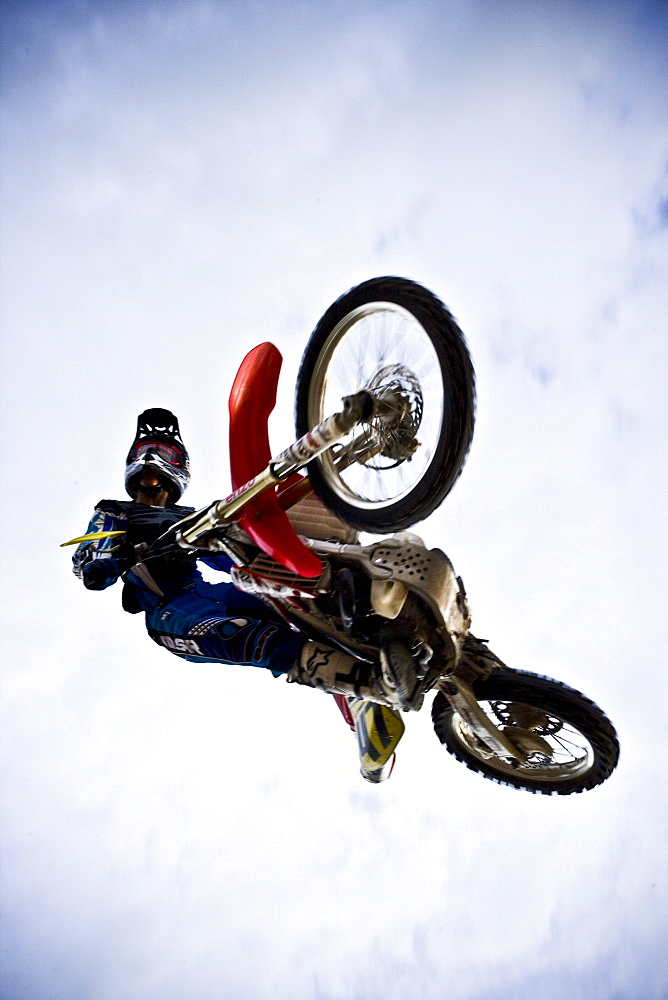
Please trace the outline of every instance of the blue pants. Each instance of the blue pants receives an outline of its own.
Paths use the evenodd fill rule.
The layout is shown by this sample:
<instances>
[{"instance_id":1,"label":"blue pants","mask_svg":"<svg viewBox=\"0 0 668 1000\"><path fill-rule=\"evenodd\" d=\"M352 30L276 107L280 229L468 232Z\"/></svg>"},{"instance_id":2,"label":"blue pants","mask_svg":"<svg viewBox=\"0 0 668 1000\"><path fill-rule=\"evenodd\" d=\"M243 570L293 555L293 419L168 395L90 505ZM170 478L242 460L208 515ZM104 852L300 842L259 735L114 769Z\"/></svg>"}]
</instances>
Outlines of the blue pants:
<instances>
[{"instance_id":1,"label":"blue pants","mask_svg":"<svg viewBox=\"0 0 668 1000\"><path fill-rule=\"evenodd\" d=\"M304 637L279 620L273 620L271 610L257 598L239 591L231 584L223 583L213 584L199 581L146 615L146 626L152 639L171 652L191 662L216 662L247 665L266 668L276 676L287 672L294 664L305 641Z\"/></svg>"}]
</instances>

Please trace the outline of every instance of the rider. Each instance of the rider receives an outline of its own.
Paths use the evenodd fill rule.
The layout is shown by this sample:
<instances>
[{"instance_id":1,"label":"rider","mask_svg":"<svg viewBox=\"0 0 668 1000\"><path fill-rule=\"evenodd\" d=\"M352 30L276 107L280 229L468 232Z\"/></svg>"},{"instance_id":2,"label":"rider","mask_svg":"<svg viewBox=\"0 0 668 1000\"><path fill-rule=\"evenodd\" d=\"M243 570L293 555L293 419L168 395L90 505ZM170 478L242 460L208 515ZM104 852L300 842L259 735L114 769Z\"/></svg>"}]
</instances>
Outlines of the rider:
<instances>
[{"instance_id":1,"label":"rider","mask_svg":"<svg viewBox=\"0 0 668 1000\"><path fill-rule=\"evenodd\" d=\"M364 663L339 650L311 641L292 629L262 600L238 589L231 583L210 584L203 579L192 556L141 560L142 550L195 509L177 505L190 480L189 460L176 417L168 410L152 407L138 416L136 435L126 459L125 485L131 501L102 500L97 504L87 532L123 531L124 535L82 542L73 556L74 572L89 590L103 590L123 577L122 608L131 613L144 612L148 633L155 642L188 661L245 664L269 669L274 676L286 675L287 680L347 696L353 710L364 776L375 782L387 777L388 763L405 727L397 710L419 709L424 692L413 671L399 675L384 659L379 667ZM227 555L210 555L203 560L214 568L228 572L233 562Z\"/></svg>"}]
</instances>

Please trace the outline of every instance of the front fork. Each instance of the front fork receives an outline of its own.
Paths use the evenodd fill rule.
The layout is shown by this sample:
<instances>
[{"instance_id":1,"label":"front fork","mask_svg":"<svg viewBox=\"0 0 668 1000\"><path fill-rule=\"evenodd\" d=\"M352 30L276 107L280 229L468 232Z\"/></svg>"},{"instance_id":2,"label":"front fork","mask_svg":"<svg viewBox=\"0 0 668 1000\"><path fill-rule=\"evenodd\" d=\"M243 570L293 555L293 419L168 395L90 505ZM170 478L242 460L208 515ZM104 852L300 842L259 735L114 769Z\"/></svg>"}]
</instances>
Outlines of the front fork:
<instances>
[{"instance_id":1,"label":"front fork","mask_svg":"<svg viewBox=\"0 0 668 1000\"><path fill-rule=\"evenodd\" d=\"M364 389L354 395L344 398L343 410L327 418L271 461L265 470L236 490L226 498L185 519L176 536L177 542L185 548L195 545L201 536L222 524L231 520L252 500L263 492L286 480L345 436L362 421L368 421L374 411L375 401L373 395Z\"/></svg>"}]
</instances>

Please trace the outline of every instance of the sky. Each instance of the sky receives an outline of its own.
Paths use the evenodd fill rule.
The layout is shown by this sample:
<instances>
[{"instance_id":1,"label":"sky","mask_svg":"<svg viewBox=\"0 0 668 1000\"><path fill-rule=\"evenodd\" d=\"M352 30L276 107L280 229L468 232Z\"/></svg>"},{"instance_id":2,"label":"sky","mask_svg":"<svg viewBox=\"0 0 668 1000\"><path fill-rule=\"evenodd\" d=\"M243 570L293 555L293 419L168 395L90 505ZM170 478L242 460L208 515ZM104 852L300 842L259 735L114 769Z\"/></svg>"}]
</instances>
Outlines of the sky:
<instances>
[{"instance_id":1,"label":"sky","mask_svg":"<svg viewBox=\"0 0 668 1000\"><path fill-rule=\"evenodd\" d=\"M668 235L667 7L662 2L286 1L5 2L1 5L0 296L2 407L2 790L0 840L0 997L60 1000L275 1000L442 1000L661 1000L668 996L665 737L666 357ZM302 349L332 300L362 280L385 273L417 279L445 301L466 333L478 379L477 431L465 470L450 497L418 529L429 545L443 547L466 583L475 631L510 665L552 676L582 690L605 710L620 732L620 767L604 785L581 796L536 797L485 781L451 759L433 735L428 709L410 716L390 782L370 786L359 776L355 742L331 699L248 668L188 665L148 641L140 619L121 612L119 591L85 592L59 543L84 531L98 499L123 496L123 462L141 409L163 405L177 412L195 474L184 501L198 507L228 494L227 397L237 366L254 344L271 339L285 358L271 434L275 452L291 443L294 387Z\"/></svg>"}]
</instances>

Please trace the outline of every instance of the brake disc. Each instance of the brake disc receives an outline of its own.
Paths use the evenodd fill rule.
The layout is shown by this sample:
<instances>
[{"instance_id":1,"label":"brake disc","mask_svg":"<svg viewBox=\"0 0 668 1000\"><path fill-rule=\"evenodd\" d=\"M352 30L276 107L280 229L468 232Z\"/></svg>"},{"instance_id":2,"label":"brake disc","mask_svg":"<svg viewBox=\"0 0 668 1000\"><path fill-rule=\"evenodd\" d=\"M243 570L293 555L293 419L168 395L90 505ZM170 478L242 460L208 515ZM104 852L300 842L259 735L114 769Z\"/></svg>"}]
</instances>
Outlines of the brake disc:
<instances>
[{"instance_id":1,"label":"brake disc","mask_svg":"<svg viewBox=\"0 0 668 1000\"><path fill-rule=\"evenodd\" d=\"M375 397L378 403L377 412L368 423L380 447L380 454L394 462L395 466L410 460L419 446L416 436L422 420L424 406L421 385L414 373L405 365L397 364L384 367L376 373L366 387ZM371 468L385 469L393 467L386 464L378 466L372 460L366 463Z\"/></svg>"}]
</instances>

